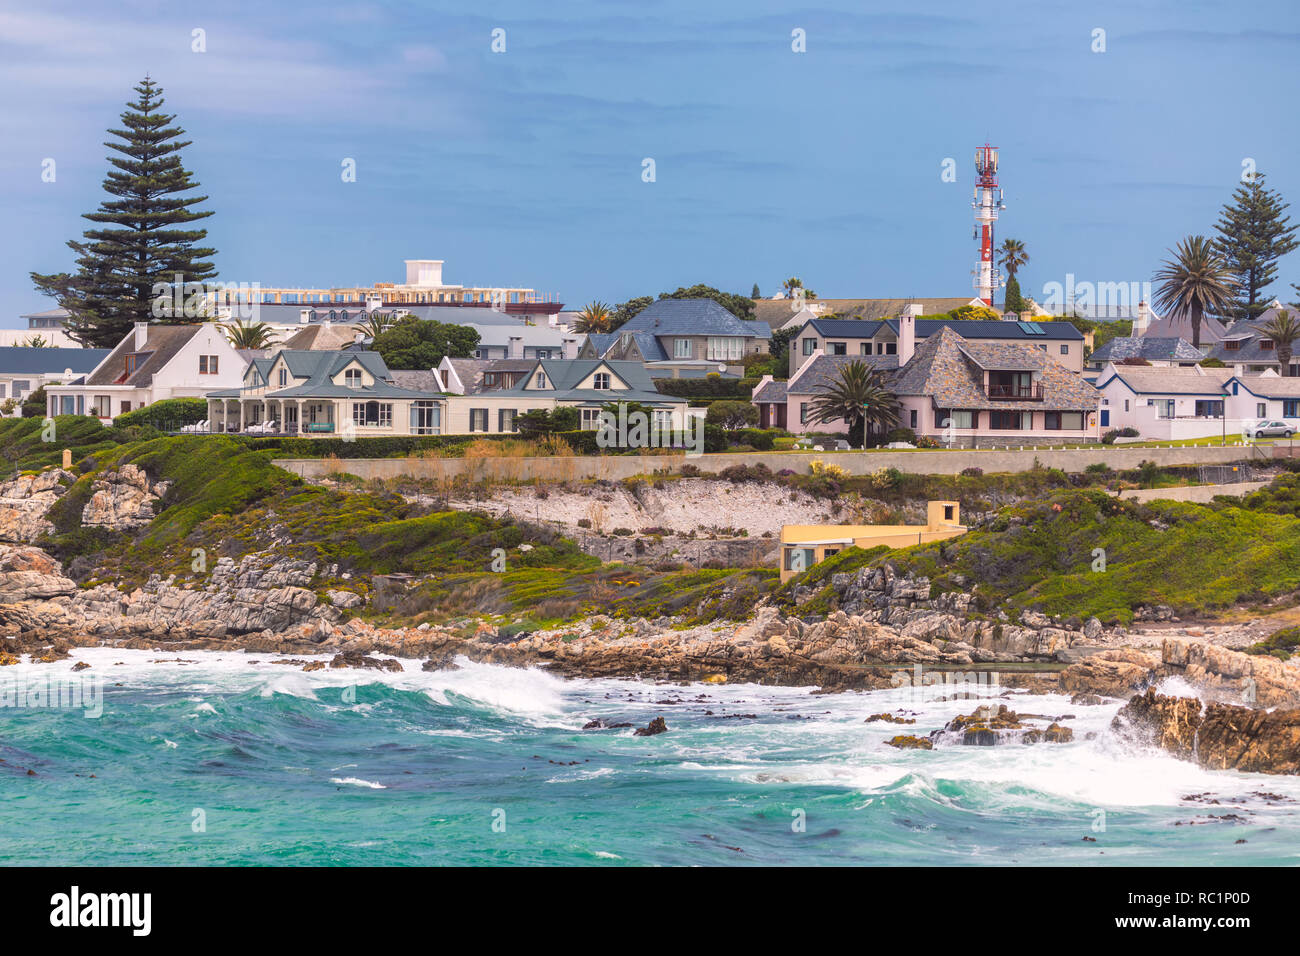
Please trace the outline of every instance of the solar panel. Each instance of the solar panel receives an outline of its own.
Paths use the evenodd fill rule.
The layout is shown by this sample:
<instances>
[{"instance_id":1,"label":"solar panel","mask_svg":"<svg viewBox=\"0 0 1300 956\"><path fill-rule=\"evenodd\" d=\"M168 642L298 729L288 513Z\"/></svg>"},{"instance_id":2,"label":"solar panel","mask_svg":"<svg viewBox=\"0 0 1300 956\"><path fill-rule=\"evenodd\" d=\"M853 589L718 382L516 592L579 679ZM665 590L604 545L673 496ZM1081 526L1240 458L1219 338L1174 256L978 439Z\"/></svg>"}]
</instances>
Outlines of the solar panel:
<instances>
[{"instance_id":1,"label":"solar panel","mask_svg":"<svg viewBox=\"0 0 1300 956\"><path fill-rule=\"evenodd\" d=\"M1046 335L1045 331L1039 324L1035 322L1019 321L1017 324L1026 335Z\"/></svg>"}]
</instances>

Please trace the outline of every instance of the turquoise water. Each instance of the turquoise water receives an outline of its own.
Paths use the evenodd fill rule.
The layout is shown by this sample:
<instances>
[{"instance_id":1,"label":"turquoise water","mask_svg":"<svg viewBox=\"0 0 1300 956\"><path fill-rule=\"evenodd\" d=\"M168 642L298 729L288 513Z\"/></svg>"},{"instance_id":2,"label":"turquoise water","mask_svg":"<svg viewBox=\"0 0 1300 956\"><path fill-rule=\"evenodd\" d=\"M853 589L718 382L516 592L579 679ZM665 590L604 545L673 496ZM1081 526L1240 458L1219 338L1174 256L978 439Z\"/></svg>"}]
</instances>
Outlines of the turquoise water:
<instances>
[{"instance_id":1,"label":"turquoise water","mask_svg":"<svg viewBox=\"0 0 1300 956\"><path fill-rule=\"evenodd\" d=\"M1106 730L1118 705L1074 709L1064 697L1014 695L1012 709L1055 716L1073 713L1074 744L982 748L942 745L932 752L895 750L882 743L895 733L925 733L975 706L972 700L934 701L943 688L815 696L806 689L562 680L540 672L470 664L457 671L426 673L413 661L402 674L349 671L304 672L261 655L81 649L70 662L3 668L0 689L51 674L70 679L72 662L85 659L104 686L102 717L67 708L0 706L0 862L12 864L228 864L331 865L472 864L1284 864L1300 859L1300 782L1293 778L1209 772L1159 753L1130 750ZM670 732L642 739L627 730L583 731L590 718L641 725L662 714ZM902 707L918 712L914 727L864 722L866 715Z\"/></svg>"}]
</instances>

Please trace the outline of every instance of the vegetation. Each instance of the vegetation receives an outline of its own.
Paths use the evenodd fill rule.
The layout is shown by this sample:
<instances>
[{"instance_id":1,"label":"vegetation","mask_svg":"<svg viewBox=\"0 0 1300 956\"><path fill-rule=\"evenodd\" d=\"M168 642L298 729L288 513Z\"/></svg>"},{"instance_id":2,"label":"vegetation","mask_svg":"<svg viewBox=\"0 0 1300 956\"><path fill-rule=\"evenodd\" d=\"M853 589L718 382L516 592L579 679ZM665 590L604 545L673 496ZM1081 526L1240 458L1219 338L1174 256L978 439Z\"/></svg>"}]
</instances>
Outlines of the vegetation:
<instances>
[{"instance_id":1,"label":"vegetation","mask_svg":"<svg viewBox=\"0 0 1300 956\"><path fill-rule=\"evenodd\" d=\"M1180 240L1172 259L1166 260L1154 276L1160 284L1154 297L1156 307L1166 314L1187 314L1192 327L1192 346L1199 348L1201 325L1205 315L1224 315L1230 310L1232 293L1235 283L1228 266L1212 242L1199 234Z\"/></svg>"},{"instance_id":2,"label":"vegetation","mask_svg":"<svg viewBox=\"0 0 1300 956\"><path fill-rule=\"evenodd\" d=\"M841 420L849 424L851 434L858 431L864 444L868 427L877 431L887 430L897 423L899 404L886 384L881 372L863 362L853 361L841 368L835 381L811 403L811 421L823 424Z\"/></svg>"},{"instance_id":3,"label":"vegetation","mask_svg":"<svg viewBox=\"0 0 1300 956\"><path fill-rule=\"evenodd\" d=\"M1278 631L1265 640L1254 644L1246 648L1246 653L1260 655L1264 654L1276 657L1284 661L1290 659L1292 655L1300 650L1300 626L1291 626Z\"/></svg>"},{"instance_id":4,"label":"vegetation","mask_svg":"<svg viewBox=\"0 0 1300 956\"><path fill-rule=\"evenodd\" d=\"M1280 375L1285 376L1291 375L1291 361L1294 343L1300 336L1300 322L1286 310L1279 310L1277 314L1260 328L1262 336L1273 340L1280 367Z\"/></svg>"},{"instance_id":5,"label":"vegetation","mask_svg":"<svg viewBox=\"0 0 1300 956\"><path fill-rule=\"evenodd\" d=\"M251 350L258 350L268 348L274 340L274 331L271 326L264 322L246 323L241 320L233 323L220 325L230 344L236 349Z\"/></svg>"},{"instance_id":6,"label":"vegetation","mask_svg":"<svg viewBox=\"0 0 1300 956\"><path fill-rule=\"evenodd\" d=\"M181 140L184 130L172 124L176 115L163 113L162 89L147 76L135 89L139 96L120 116L124 129L109 129L109 134L118 139L104 144L119 154L108 159L113 166L102 183L110 197L83 217L101 226L84 231L82 239L67 242L76 255L77 273L30 274L39 292L49 295L71 314L65 328L69 335L87 347L114 347L136 323L155 319L155 283L181 283L176 294L190 294L187 284L204 282L217 274L209 259L216 251L199 245L207 236L206 230L189 226L214 213L192 209L208 197L184 196L199 185L181 163L180 151L191 143ZM187 303L185 313L193 322L199 303ZM184 321L169 307L164 314Z\"/></svg>"},{"instance_id":7,"label":"vegetation","mask_svg":"<svg viewBox=\"0 0 1300 956\"><path fill-rule=\"evenodd\" d=\"M584 334L605 333L612 331L614 311L608 304L600 301L594 301L587 304L580 312L573 326L575 332Z\"/></svg>"},{"instance_id":8,"label":"vegetation","mask_svg":"<svg viewBox=\"0 0 1300 956\"><path fill-rule=\"evenodd\" d=\"M479 333L470 327L431 320L422 320L412 315L405 315L373 339L372 349L380 353L389 368L393 370L429 370L437 366L444 357L470 357L479 342Z\"/></svg>"},{"instance_id":9,"label":"vegetation","mask_svg":"<svg viewBox=\"0 0 1300 956\"><path fill-rule=\"evenodd\" d=\"M758 408L750 402L744 401L720 400L710 404L706 413L706 422L718 426L727 431L732 431L757 424L759 416Z\"/></svg>"},{"instance_id":10,"label":"vegetation","mask_svg":"<svg viewBox=\"0 0 1300 956\"><path fill-rule=\"evenodd\" d=\"M115 425L121 427L146 425L161 430L175 430L182 426L203 421L208 417L207 400L202 398L176 398L163 400L118 416L114 421Z\"/></svg>"},{"instance_id":11,"label":"vegetation","mask_svg":"<svg viewBox=\"0 0 1300 956\"><path fill-rule=\"evenodd\" d=\"M1232 204L1224 204L1218 224L1215 245L1234 281L1235 291L1227 310L1233 318L1252 319L1265 311L1269 297L1264 291L1275 279L1278 259L1297 248L1296 225L1291 224L1285 211L1289 206L1277 192L1264 188L1264 174L1257 172L1235 190Z\"/></svg>"}]
</instances>

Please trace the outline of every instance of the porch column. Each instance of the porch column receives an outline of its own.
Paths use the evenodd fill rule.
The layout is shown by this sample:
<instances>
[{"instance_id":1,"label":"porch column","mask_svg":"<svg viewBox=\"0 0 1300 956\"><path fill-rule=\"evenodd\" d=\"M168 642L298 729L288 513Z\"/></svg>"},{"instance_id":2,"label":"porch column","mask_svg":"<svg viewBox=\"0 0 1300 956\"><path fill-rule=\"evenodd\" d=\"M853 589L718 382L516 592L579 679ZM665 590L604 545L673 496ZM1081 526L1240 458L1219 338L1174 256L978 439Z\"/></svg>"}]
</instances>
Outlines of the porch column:
<instances>
[{"instance_id":1,"label":"porch column","mask_svg":"<svg viewBox=\"0 0 1300 956\"><path fill-rule=\"evenodd\" d=\"M225 434L228 430L228 399L225 398L221 399L221 408L220 431Z\"/></svg>"},{"instance_id":2,"label":"porch column","mask_svg":"<svg viewBox=\"0 0 1300 956\"><path fill-rule=\"evenodd\" d=\"M241 398L239 401L239 429L240 433L243 433L245 429L245 422L246 416L245 403Z\"/></svg>"},{"instance_id":3,"label":"porch column","mask_svg":"<svg viewBox=\"0 0 1300 956\"><path fill-rule=\"evenodd\" d=\"M303 435L305 431L304 404L302 398L296 400L297 414L297 424L298 434Z\"/></svg>"}]
</instances>

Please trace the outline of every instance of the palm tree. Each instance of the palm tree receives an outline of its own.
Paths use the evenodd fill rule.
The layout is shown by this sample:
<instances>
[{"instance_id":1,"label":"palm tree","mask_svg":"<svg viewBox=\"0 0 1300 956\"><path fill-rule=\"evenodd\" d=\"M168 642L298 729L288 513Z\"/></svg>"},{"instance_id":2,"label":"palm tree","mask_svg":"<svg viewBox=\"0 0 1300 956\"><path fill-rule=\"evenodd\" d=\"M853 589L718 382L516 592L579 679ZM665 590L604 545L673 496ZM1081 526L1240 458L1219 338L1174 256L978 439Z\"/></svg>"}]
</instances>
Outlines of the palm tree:
<instances>
[{"instance_id":1,"label":"palm tree","mask_svg":"<svg viewBox=\"0 0 1300 956\"><path fill-rule=\"evenodd\" d=\"M1236 283L1212 241L1203 236L1195 235L1183 239L1172 252L1173 258L1165 261L1154 277L1160 284L1154 299L1155 308L1167 313L1180 312L1189 315L1192 327L1192 346L1199 348L1201 323L1205 314L1223 314L1231 308L1231 293Z\"/></svg>"},{"instance_id":2,"label":"palm tree","mask_svg":"<svg viewBox=\"0 0 1300 956\"><path fill-rule=\"evenodd\" d=\"M574 323L574 331L579 333L590 334L606 333L611 332L614 312L610 305L598 300L589 303L582 309Z\"/></svg>"},{"instance_id":3,"label":"palm tree","mask_svg":"<svg viewBox=\"0 0 1300 956\"><path fill-rule=\"evenodd\" d=\"M38 334L24 339L20 344L21 347L39 348L47 348L51 347L50 343L42 336Z\"/></svg>"},{"instance_id":4,"label":"palm tree","mask_svg":"<svg viewBox=\"0 0 1300 956\"><path fill-rule=\"evenodd\" d=\"M787 298L795 298L801 296L807 300L815 300L817 297L816 293L812 290L805 288L802 280L797 277L790 277L782 283L782 288L785 293Z\"/></svg>"},{"instance_id":5,"label":"palm tree","mask_svg":"<svg viewBox=\"0 0 1300 956\"><path fill-rule=\"evenodd\" d=\"M860 421L863 427L862 438L864 446L868 426L874 426L881 430L886 430L897 425L899 414L899 403L887 387L881 372L861 361L853 361L842 367L836 380L810 404L811 421L821 423L843 420L849 423L851 436Z\"/></svg>"},{"instance_id":6,"label":"palm tree","mask_svg":"<svg viewBox=\"0 0 1300 956\"><path fill-rule=\"evenodd\" d=\"M1300 335L1300 321L1293 317L1285 310L1280 310L1277 315L1259 328L1261 335L1273 340L1280 365L1280 375L1290 376L1290 362L1293 352L1293 344Z\"/></svg>"},{"instance_id":7,"label":"palm tree","mask_svg":"<svg viewBox=\"0 0 1300 956\"><path fill-rule=\"evenodd\" d=\"M1000 263L1010 278L1014 278L1021 266L1028 263L1029 257L1022 242L1016 239L1006 238L998 249L1000 257Z\"/></svg>"},{"instance_id":8,"label":"palm tree","mask_svg":"<svg viewBox=\"0 0 1300 956\"><path fill-rule=\"evenodd\" d=\"M220 326L233 348L247 350L261 350L270 346L274 338L274 331L271 326L263 322L249 323L240 320L236 322Z\"/></svg>"},{"instance_id":9,"label":"palm tree","mask_svg":"<svg viewBox=\"0 0 1300 956\"><path fill-rule=\"evenodd\" d=\"M371 311L363 322L359 323L357 327L368 338L373 339L391 327L396 321L394 314Z\"/></svg>"}]
</instances>

